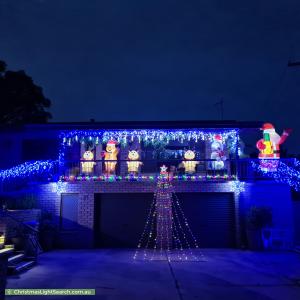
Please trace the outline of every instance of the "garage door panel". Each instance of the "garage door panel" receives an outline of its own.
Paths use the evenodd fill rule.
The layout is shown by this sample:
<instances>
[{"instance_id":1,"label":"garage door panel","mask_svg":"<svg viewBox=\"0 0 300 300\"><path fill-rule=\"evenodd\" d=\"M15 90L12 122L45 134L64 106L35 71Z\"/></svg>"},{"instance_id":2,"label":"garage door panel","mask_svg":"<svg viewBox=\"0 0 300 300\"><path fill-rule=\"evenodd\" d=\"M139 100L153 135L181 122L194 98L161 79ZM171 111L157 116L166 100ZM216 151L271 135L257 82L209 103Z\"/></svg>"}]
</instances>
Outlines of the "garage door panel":
<instances>
[{"instance_id":1,"label":"garage door panel","mask_svg":"<svg viewBox=\"0 0 300 300\"><path fill-rule=\"evenodd\" d=\"M153 198L153 193L104 193L102 194L95 194L95 237L98 242L98 246L111 248L112 247L120 247L135 248L143 231L147 217ZM230 193L179 193L177 195L182 208L190 226L201 247L213 247L220 248L235 247L235 216L233 195Z\"/></svg>"},{"instance_id":2,"label":"garage door panel","mask_svg":"<svg viewBox=\"0 0 300 300\"><path fill-rule=\"evenodd\" d=\"M98 246L110 248L124 248L122 247L131 248L135 248L143 231L148 213L153 199L153 194L147 193L144 194L140 193L105 193L101 194L95 194L95 237Z\"/></svg>"},{"instance_id":3,"label":"garage door panel","mask_svg":"<svg viewBox=\"0 0 300 300\"><path fill-rule=\"evenodd\" d=\"M232 193L177 193L178 198L192 230L199 243L199 247L213 247L222 248L235 247L235 216L234 201Z\"/></svg>"}]
</instances>

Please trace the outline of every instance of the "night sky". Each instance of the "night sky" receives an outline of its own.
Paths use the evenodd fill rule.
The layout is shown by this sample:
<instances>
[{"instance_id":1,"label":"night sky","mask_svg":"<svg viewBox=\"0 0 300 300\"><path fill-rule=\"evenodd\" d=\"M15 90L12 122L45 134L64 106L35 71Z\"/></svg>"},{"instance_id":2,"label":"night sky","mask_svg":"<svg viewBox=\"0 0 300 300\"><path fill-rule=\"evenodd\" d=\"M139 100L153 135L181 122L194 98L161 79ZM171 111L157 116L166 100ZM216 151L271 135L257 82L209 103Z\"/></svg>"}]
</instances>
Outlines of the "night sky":
<instances>
[{"instance_id":1,"label":"night sky","mask_svg":"<svg viewBox=\"0 0 300 300\"><path fill-rule=\"evenodd\" d=\"M293 127L294 131L286 145L293 153L300 153L298 140L300 136L300 67L287 68L288 59L300 60L300 0L258 0L244 1L204 0L176 1L154 0L148 1L134 0L0 0L0 59L5 60L12 70L24 69L44 91L45 95L52 100L53 121L88 121L91 117L98 121L133 120L172 120L217 119L221 116L214 104L224 98L224 119L270 121L276 125L280 134L283 127Z\"/></svg>"}]
</instances>

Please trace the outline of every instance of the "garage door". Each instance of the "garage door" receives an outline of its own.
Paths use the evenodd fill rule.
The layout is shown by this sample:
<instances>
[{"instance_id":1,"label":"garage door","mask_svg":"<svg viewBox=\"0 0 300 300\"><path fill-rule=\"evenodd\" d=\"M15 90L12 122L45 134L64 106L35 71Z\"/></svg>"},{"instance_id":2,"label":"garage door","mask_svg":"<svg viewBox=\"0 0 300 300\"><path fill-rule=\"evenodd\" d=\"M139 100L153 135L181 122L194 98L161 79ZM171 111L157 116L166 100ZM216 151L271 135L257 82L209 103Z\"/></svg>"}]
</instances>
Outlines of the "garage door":
<instances>
[{"instance_id":1,"label":"garage door","mask_svg":"<svg viewBox=\"0 0 300 300\"><path fill-rule=\"evenodd\" d=\"M192 230L198 241L200 247L227 248L234 247L236 246L235 235L235 222L234 201L232 193L178 193L177 195L180 200L181 205Z\"/></svg>"},{"instance_id":2,"label":"garage door","mask_svg":"<svg viewBox=\"0 0 300 300\"><path fill-rule=\"evenodd\" d=\"M118 247L135 248L143 231L147 217L153 198L153 193L105 193L101 194L95 194L95 222L94 226L96 246L101 247L113 248Z\"/></svg>"},{"instance_id":3,"label":"garage door","mask_svg":"<svg viewBox=\"0 0 300 300\"><path fill-rule=\"evenodd\" d=\"M153 193L104 193L102 194L95 194L95 225L94 223L96 245L100 247L105 247L109 248L118 247L122 247L135 248L143 231L149 209L153 199ZM191 228L199 243L200 247L225 248L235 247L235 223L234 202L232 193L177 193L180 202Z\"/></svg>"}]
</instances>

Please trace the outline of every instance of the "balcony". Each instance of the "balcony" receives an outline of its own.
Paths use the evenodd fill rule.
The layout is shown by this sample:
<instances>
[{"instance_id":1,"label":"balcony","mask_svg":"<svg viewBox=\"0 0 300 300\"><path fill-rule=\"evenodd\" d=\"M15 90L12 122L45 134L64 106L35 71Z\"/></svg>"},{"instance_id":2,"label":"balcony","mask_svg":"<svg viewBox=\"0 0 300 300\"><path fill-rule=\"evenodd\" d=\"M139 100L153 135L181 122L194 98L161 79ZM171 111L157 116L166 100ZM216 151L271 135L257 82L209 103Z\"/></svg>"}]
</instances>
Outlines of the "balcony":
<instances>
[{"instance_id":1,"label":"balcony","mask_svg":"<svg viewBox=\"0 0 300 300\"><path fill-rule=\"evenodd\" d=\"M128 163L133 162L129 160L106 161L102 160L94 160L88 161L89 165L83 167L82 163L87 162L78 160L74 161L66 160L60 162L56 160L52 161L37 161L27 162L9 169L0 172L1 185L2 191L9 191L22 189L29 184L32 185L41 183L63 181L111 181L111 182L124 180L129 181L155 181L160 175L162 165L167 166L167 175L175 180L184 181L223 181L238 180L243 181L274 180L289 184L295 191L300 191L300 162L294 158L275 160L267 160L244 158L246 159L231 159L222 161L223 165L217 160L210 159L202 160L190 160L189 163L196 163L195 169L188 169L181 163L185 160L171 159L158 159L142 160L134 161L139 164L136 173L134 168L128 169ZM107 173L105 163L116 163L115 172Z\"/></svg>"},{"instance_id":2,"label":"balcony","mask_svg":"<svg viewBox=\"0 0 300 300\"><path fill-rule=\"evenodd\" d=\"M92 178L96 180L115 177L116 179L129 178L139 178L141 179L154 178L160 174L162 165L167 167L167 173L176 178L189 178L191 177L204 180L208 178L222 180L234 179L236 175L236 164L233 160L219 161L209 159L203 160L196 160L182 161L174 159L149 159L136 161L126 160L114 160L106 161L102 160L84 161L65 161L63 166L60 169L60 175L66 180ZM108 168L115 169L114 171L109 172Z\"/></svg>"},{"instance_id":3,"label":"balcony","mask_svg":"<svg viewBox=\"0 0 300 300\"><path fill-rule=\"evenodd\" d=\"M59 168L58 173L61 179L67 181L74 181L78 180L82 181L89 180L107 181L130 180L155 180L160 173L162 165L167 167L167 173L175 179L182 180L194 180L198 181L213 180L234 180L238 179L242 181L270 180L274 180L273 174L278 174L283 168L288 168L292 170L295 167L292 159L269 160L275 168L269 172L263 173L256 168L262 166L262 160L246 158L244 159L229 159L221 162L213 159L197 160L184 161L188 162L188 166L184 165L182 160L168 159L161 160L155 159L134 161L126 160L109 160L111 161L98 160L88 161L88 165L84 165L87 161L65 161L63 166ZM111 167L115 168L115 172L107 172L107 164L111 164ZM288 174L279 174L284 179L286 175L288 180ZM138 164L133 167L129 165L134 162Z\"/></svg>"}]
</instances>

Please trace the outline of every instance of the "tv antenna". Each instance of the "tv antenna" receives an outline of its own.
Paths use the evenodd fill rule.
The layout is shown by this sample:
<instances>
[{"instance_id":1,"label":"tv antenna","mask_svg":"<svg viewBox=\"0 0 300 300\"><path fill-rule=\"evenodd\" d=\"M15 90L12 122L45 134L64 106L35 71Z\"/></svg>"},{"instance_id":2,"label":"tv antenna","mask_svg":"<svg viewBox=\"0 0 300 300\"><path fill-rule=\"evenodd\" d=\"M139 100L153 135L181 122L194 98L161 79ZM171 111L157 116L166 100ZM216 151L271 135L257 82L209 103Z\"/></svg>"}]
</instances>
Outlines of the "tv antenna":
<instances>
[{"instance_id":1,"label":"tv antenna","mask_svg":"<svg viewBox=\"0 0 300 300\"><path fill-rule=\"evenodd\" d=\"M300 60L296 61L290 60L288 60L288 65L286 66L291 67L300 67Z\"/></svg>"},{"instance_id":2,"label":"tv antenna","mask_svg":"<svg viewBox=\"0 0 300 300\"><path fill-rule=\"evenodd\" d=\"M221 101L216 102L214 105L218 107L220 116L220 119L223 120L224 114L224 102L222 97L220 100Z\"/></svg>"}]
</instances>

